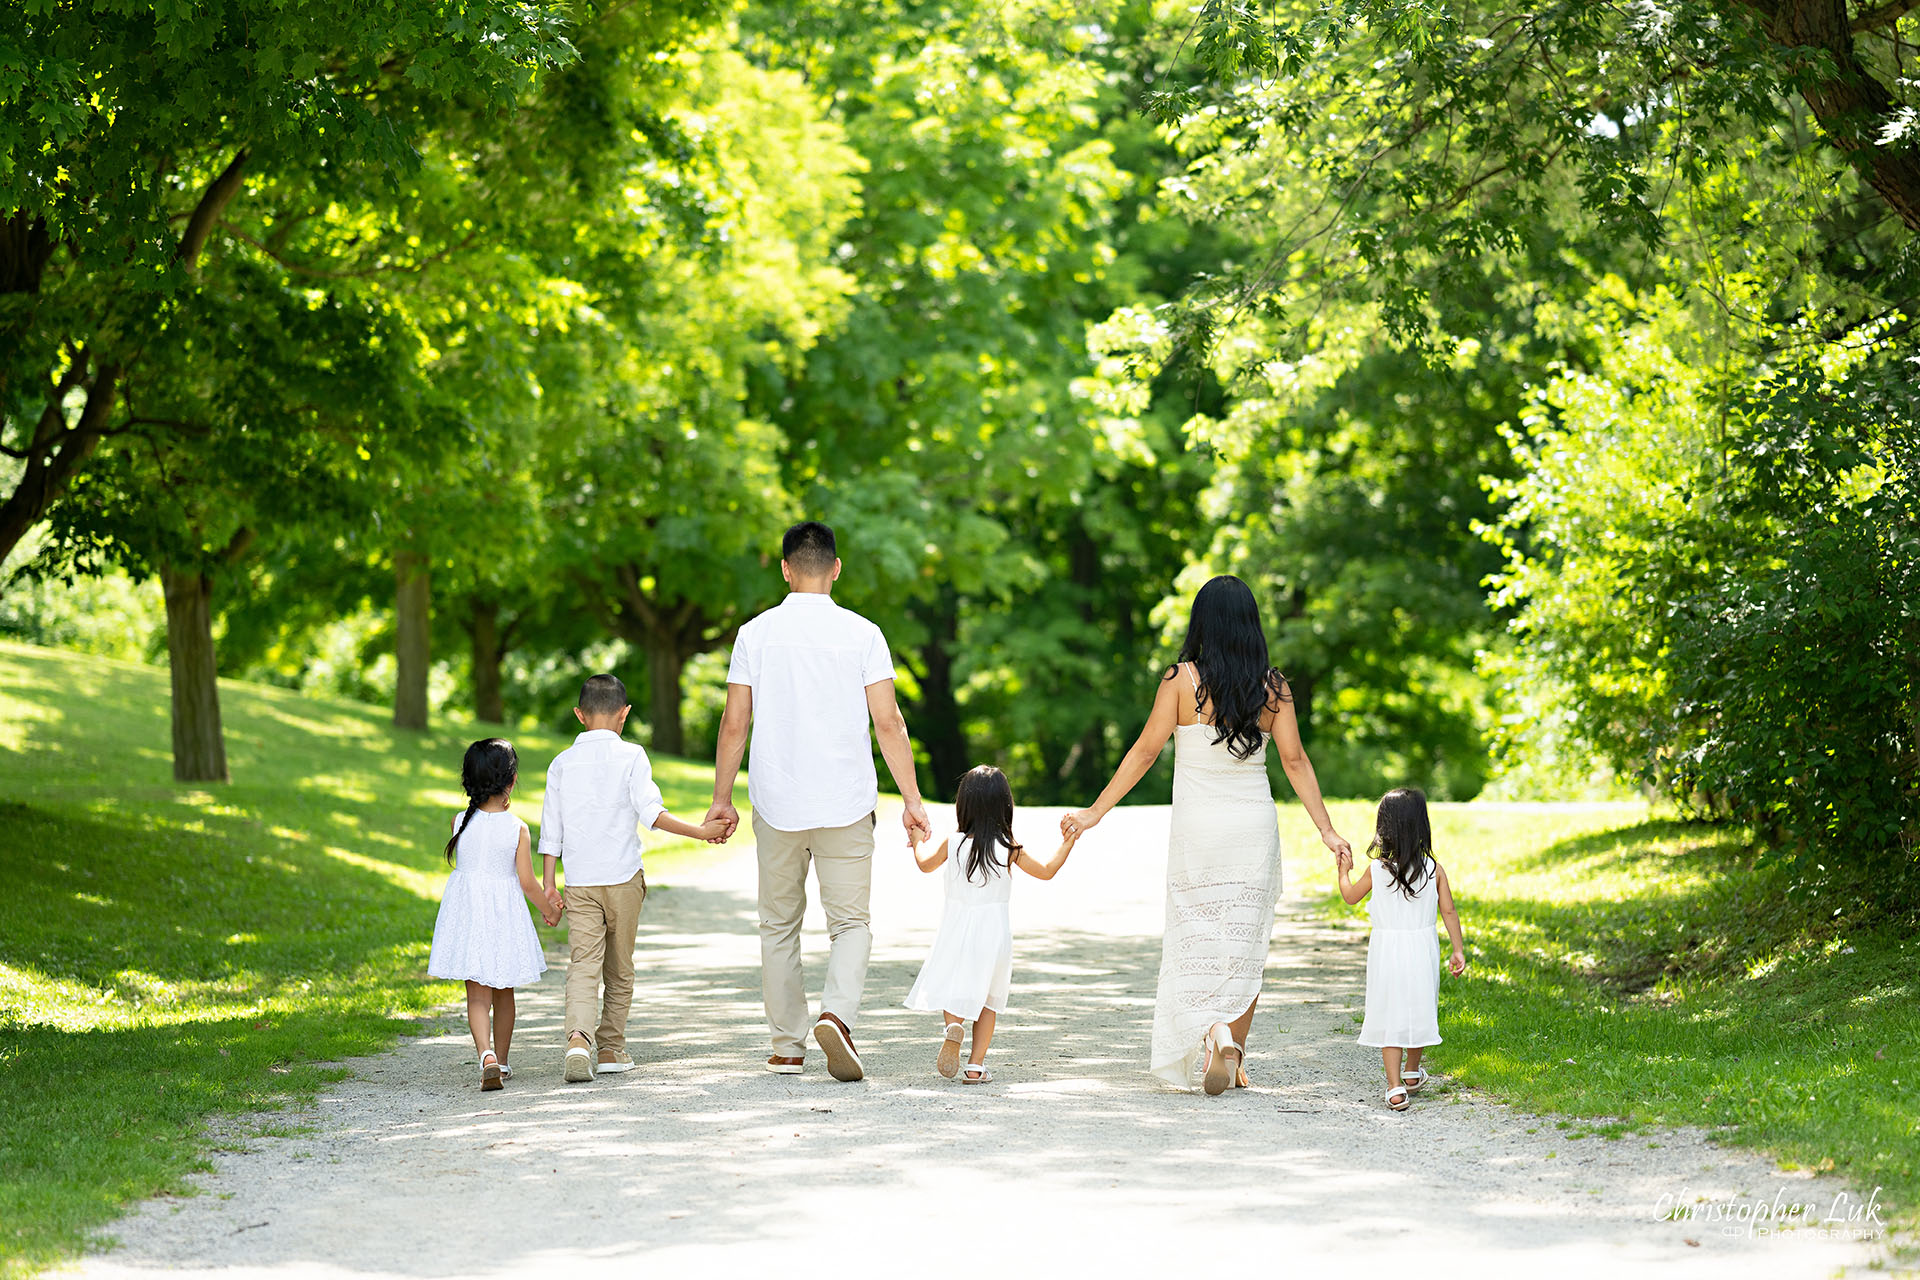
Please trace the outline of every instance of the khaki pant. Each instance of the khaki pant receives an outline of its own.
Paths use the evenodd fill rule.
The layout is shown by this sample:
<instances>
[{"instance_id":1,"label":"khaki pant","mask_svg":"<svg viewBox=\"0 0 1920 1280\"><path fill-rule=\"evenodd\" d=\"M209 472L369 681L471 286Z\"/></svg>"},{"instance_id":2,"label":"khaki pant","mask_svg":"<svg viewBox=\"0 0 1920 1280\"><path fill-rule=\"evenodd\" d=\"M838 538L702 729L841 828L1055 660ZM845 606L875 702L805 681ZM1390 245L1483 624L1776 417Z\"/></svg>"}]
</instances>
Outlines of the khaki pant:
<instances>
[{"instance_id":1,"label":"khaki pant","mask_svg":"<svg viewBox=\"0 0 1920 1280\"><path fill-rule=\"evenodd\" d=\"M753 819L759 870L759 910L763 973L763 996L775 1056L804 1057L809 1012L802 967L800 932L806 905L806 872L812 862L831 941L821 1011L834 1013L850 1030L856 1024L871 947L869 908L875 817L871 814L848 826L789 832L770 827L756 814Z\"/></svg>"},{"instance_id":2,"label":"khaki pant","mask_svg":"<svg viewBox=\"0 0 1920 1280\"><path fill-rule=\"evenodd\" d=\"M624 884L576 887L568 884L565 891L571 955L565 990L565 1032L593 1036L599 1050L623 1051L634 977L633 956L637 926L646 894L644 870ZM604 1003L599 999L604 979Z\"/></svg>"}]
</instances>

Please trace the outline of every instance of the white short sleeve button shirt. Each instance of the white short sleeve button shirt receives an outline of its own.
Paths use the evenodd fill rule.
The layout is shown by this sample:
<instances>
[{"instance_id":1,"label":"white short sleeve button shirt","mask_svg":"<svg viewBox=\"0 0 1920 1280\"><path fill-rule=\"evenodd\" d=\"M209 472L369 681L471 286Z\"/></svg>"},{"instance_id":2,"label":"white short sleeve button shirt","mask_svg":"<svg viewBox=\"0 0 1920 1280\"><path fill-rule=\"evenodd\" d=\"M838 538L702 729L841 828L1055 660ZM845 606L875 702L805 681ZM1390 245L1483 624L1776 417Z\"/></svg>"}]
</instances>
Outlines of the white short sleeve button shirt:
<instances>
[{"instance_id":1,"label":"white short sleeve button shirt","mask_svg":"<svg viewBox=\"0 0 1920 1280\"><path fill-rule=\"evenodd\" d=\"M866 817L876 807L878 794L866 693L867 686L894 678L895 672L884 636L875 623L834 603L825 593L796 592L740 628L732 653L727 682L752 688L753 729L749 762L749 798L758 817L777 829L791 831L847 826Z\"/></svg>"}]
</instances>

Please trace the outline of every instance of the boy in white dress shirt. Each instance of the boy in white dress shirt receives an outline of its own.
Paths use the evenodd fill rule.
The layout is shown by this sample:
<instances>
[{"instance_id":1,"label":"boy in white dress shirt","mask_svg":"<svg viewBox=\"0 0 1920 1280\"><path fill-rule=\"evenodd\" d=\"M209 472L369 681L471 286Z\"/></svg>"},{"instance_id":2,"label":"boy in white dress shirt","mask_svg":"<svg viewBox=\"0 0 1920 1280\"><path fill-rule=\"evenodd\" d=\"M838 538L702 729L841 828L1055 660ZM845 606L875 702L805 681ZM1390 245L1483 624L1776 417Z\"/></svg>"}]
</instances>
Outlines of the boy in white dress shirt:
<instances>
[{"instance_id":1,"label":"boy in white dress shirt","mask_svg":"<svg viewBox=\"0 0 1920 1280\"><path fill-rule=\"evenodd\" d=\"M557 862L566 862L565 895L571 954L566 982L564 1079L572 1083L633 1069L624 1037L633 986L633 950L646 888L638 829L658 830L700 840L715 840L726 830L721 822L691 825L668 814L644 749L620 737L630 710L623 682L611 674L596 674L585 681L575 713L585 731L549 765L541 815L539 850L544 856L544 887L552 896Z\"/></svg>"}]
</instances>

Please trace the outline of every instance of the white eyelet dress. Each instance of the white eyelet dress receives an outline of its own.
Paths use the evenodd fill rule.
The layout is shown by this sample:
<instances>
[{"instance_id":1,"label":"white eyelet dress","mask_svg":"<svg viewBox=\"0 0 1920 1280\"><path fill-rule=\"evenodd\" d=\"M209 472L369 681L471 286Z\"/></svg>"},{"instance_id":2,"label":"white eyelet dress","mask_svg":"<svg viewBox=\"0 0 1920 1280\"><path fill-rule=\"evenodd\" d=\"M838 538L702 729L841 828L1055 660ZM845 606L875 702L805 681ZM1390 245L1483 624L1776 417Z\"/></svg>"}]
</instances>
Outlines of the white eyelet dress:
<instances>
[{"instance_id":1,"label":"white eyelet dress","mask_svg":"<svg viewBox=\"0 0 1920 1280\"><path fill-rule=\"evenodd\" d=\"M948 1012L971 1022L985 1008L1002 1014L1007 1008L1010 984L1012 940L1010 917L1012 866L984 870L984 884L978 875L970 882L965 872L968 842L964 836L954 837L944 869L945 901L943 916L931 951L904 1004L907 1008L923 1012Z\"/></svg>"},{"instance_id":2,"label":"white eyelet dress","mask_svg":"<svg viewBox=\"0 0 1920 1280\"><path fill-rule=\"evenodd\" d=\"M456 851L457 866L446 883L434 932L428 971L433 978L476 982L494 988L513 988L536 982L546 969L543 951L518 880L515 855L526 825L509 812L476 811L460 836Z\"/></svg>"},{"instance_id":3,"label":"white eyelet dress","mask_svg":"<svg viewBox=\"0 0 1920 1280\"><path fill-rule=\"evenodd\" d=\"M1437 882L1430 859L1427 870L1411 896L1397 888L1384 864L1375 862L1368 908L1372 925L1369 943L1365 1016L1358 1042L1362 1046L1413 1048L1441 1044L1437 1021L1437 995L1440 967L1439 945L1436 934Z\"/></svg>"},{"instance_id":4,"label":"white eyelet dress","mask_svg":"<svg viewBox=\"0 0 1920 1280\"><path fill-rule=\"evenodd\" d=\"M1265 766L1266 743L1248 760L1237 759L1210 724L1194 724L1175 727L1175 766L1167 877L1166 921L1155 1007L1150 1065L1153 1073L1182 1088L1192 1088L1209 1027L1241 1016L1260 994L1281 881L1281 850L1277 813Z\"/></svg>"}]
</instances>

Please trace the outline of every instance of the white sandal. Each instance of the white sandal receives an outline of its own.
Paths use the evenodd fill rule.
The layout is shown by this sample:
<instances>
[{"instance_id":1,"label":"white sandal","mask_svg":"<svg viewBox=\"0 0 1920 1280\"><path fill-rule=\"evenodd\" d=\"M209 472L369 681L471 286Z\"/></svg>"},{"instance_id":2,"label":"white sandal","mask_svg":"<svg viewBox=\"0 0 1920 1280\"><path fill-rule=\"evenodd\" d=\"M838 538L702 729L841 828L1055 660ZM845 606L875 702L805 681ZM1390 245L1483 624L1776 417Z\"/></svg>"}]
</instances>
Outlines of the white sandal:
<instances>
[{"instance_id":1,"label":"white sandal","mask_svg":"<svg viewBox=\"0 0 1920 1280\"><path fill-rule=\"evenodd\" d=\"M1429 1077L1428 1072L1423 1068L1417 1068L1411 1073L1403 1071L1401 1079L1409 1094L1418 1093L1428 1081Z\"/></svg>"},{"instance_id":2,"label":"white sandal","mask_svg":"<svg viewBox=\"0 0 1920 1280\"><path fill-rule=\"evenodd\" d=\"M1393 1087L1386 1090L1384 1098L1388 1106L1394 1111L1406 1111L1410 1105L1408 1089L1403 1085ZM1398 1094L1398 1102L1394 1099Z\"/></svg>"},{"instance_id":3,"label":"white sandal","mask_svg":"<svg viewBox=\"0 0 1920 1280\"><path fill-rule=\"evenodd\" d=\"M968 1063L964 1069L961 1081L965 1084L978 1084L988 1082L993 1079L992 1073L982 1064Z\"/></svg>"},{"instance_id":4,"label":"white sandal","mask_svg":"<svg viewBox=\"0 0 1920 1280\"><path fill-rule=\"evenodd\" d=\"M483 1053L481 1060L481 1091L494 1091L502 1088L503 1080L501 1068L496 1054L490 1049Z\"/></svg>"},{"instance_id":5,"label":"white sandal","mask_svg":"<svg viewBox=\"0 0 1920 1280\"><path fill-rule=\"evenodd\" d=\"M954 1022L946 1025L943 1038L936 1061L936 1069L941 1076L951 1079L958 1073L962 1043L965 1034L963 1022Z\"/></svg>"},{"instance_id":6,"label":"white sandal","mask_svg":"<svg viewBox=\"0 0 1920 1280\"><path fill-rule=\"evenodd\" d=\"M1206 1041L1208 1052L1202 1075L1203 1090L1209 1096L1216 1096L1224 1092L1236 1082L1244 1051L1233 1039L1230 1027L1225 1023L1215 1023L1209 1030Z\"/></svg>"}]
</instances>

